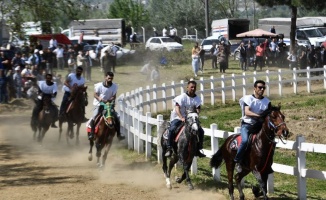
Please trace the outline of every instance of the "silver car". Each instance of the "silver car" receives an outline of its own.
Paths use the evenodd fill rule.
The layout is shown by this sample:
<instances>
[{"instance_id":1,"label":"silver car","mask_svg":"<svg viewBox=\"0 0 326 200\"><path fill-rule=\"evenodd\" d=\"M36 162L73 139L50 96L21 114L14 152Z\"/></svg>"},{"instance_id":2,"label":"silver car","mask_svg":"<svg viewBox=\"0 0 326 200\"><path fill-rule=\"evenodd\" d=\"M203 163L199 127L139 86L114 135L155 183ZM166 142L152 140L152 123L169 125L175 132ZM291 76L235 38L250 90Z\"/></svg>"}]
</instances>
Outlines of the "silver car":
<instances>
[{"instance_id":1,"label":"silver car","mask_svg":"<svg viewBox=\"0 0 326 200\"><path fill-rule=\"evenodd\" d=\"M182 51L183 49L183 45L178 43L171 38L167 37L150 37L146 43L145 48L146 50L157 51Z\"/></svg>"}]
</instances>

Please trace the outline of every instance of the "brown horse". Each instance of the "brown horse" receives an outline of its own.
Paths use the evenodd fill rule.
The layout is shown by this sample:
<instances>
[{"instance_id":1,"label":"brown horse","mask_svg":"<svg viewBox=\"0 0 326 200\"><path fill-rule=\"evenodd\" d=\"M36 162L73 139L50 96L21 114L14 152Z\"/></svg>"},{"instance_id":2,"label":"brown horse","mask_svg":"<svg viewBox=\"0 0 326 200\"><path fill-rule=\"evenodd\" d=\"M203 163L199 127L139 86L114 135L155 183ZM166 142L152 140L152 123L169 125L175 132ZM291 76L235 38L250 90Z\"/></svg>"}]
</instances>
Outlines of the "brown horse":
<instances>
[{"instance_id":1,"label":"brown horse","mask_svg":"<svg viewBox=\"0 0 326 200\"><path fill-rule=\"evenodd\" d=\"M251 172L253 173L257 180L262 191L262 192L253 189L255 196L263 195L264 199L268 199L267 194L267 182L268 174L273 172L271 167L273 163L273 157L276 143L274 141L275 137L279 137L280 139L287 138L289 131L284 121L285 117L280 110L280 106L276 107L272 106L264 119L262 128L253 138L245 153L242 165L242 171L236 174L235 178L236 184L240 194L240 199L244 199L244 194L242 190L241 183L242 178ZM211 159L210 163L211 167L219 168L224 160L225 161L228 179L228 184L230 199L234 200L233 191L234 193L233 176L235 165L234 159L237 152L234 146L236 140L239 136L238 134L229 136L224 143Z\"/></svg>"},{"instance_id":2,"label":"brown horse","mask_svg":"<svg viewBox=\"0 0 326 200\"><path fill-rule=\"evenodd\" d=\"M68 125L66 135L66 140L68 145L69 143L69 138L72 139L74 138L74 130L73 126L77 124L76 137L76 143L78 146L79 142L79 133L80 127L83 122L84 118L84 109L85 103L87 96L85 99L85 95L87 88L87 86L74 86L71 91L71 95L68 102L69 102L67 108L65 112L65 116L59 118L59 141L61 140L62 126L63 122L67 122Z\"/></svg>"},{"instance_id":3,"label":"brown horse","mask_svg":"<svg viewBox=\"0 0 326 200\"><path fill-rule=\"evenodd\" d=\"M51 111L52 100L51 102L51 96L49 95L43 95L42 99L42 103L43 107L38 116L36 123L31 122L31 127L34 132L33 138L36 139L37 130L39 133L37 138L38 142L40 142L41 143L44 137L46 132L48 131L50 126L52 122L54 117L54 113L52 109Z\"/></svg>"},{"instance_id":4,"label":"brown horse","mask_svg":"<svg viewBox=\"0 0 326 200\"><path fill-rule=\"evenodd\" d=\"M106 159L109 151L112 145L113 139L116 133L116 131L114 121L114 114L113 116L114 108L114 102L105 104L101 102L100 105L100 112L102 109L101 115L97 116L94 123L96 128L95 129L95 135L94 140L90 140L90 147L88 160L92 162L92 150L95 141L95 143L97 151L96 153L97 159L97 165L100 169L104 169ZM104 149L104 153L101 160L101 153L102 149Z\"/></svg>"}]
</instances>

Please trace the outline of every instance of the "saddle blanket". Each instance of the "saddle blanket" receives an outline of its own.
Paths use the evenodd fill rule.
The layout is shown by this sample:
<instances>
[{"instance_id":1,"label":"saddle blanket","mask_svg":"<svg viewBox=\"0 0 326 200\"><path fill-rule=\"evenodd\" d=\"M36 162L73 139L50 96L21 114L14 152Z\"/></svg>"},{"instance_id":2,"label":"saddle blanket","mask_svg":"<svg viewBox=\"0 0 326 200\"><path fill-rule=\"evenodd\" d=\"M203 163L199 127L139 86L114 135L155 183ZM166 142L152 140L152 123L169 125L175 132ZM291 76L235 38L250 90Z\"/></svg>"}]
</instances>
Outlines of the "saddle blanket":
<instances>
[{"instance_id":1,"label":"saddle blanket","mask_svg":"<svg viewBox=\"0 0 326 200\"><path fill-rule=\"evenodd\" d=\"M242 138L240 134L234 138L231 142L230 145L230 149L233 150L238 150L239 147L242 141ZM256 135L257 134L250 134L248 141L248 145L250 145L253 140L255 139Z\"/></svg>"},{"instance_id":2,"label":"saddle blanket","mask_svg":"<svg viewBox=\"0 0 326 200\"><path fill-rule=\"evenodd\" d=\"M87 133L90 133L91 132L91 128L90 123L91 119L88 119L90 120L86 122L86 129ZM98 133L99 127L99 123L100 122L96 123L95 128L95 133L93 134L97 135Z\"/></svg>"}]
</instances>

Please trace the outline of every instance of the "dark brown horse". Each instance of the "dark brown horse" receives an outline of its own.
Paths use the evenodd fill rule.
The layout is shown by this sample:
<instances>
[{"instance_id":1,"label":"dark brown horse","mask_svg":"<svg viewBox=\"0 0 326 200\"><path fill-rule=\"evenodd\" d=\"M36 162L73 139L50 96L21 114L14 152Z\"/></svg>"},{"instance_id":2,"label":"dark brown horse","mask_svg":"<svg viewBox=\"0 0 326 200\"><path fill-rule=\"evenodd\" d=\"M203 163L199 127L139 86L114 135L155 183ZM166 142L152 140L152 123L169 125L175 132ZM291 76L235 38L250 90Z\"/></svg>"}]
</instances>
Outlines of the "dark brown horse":
<instances>
[{"instance_id":1,"label":"dark brown horse","mask_svg":"<svg viewBox=\"0 0 326 200\"><path fill-rule=\"evenodd\" d=\"M92 150L95 141L95 143L97 151L96 153L97 159L97 165L100 169L104 169L106 159L109 151L112 145L113 139L116 133L116 131L114 121L114 114L113 116L114 108L114 102L105 104L101 102L100 107L100 111L101 115L97 116L94 123L96 128L95 129L95 135L94 140L90 140L90 144L89 157L88 156L89 161L92 161ZM102 149L104 149L104 153L101 160L101 157Z\"/></svg>"},{"instance_id":2,"label":"dark brown horse","mask_svg":"<svg viewBox=\"0 0 326 200\"><path fill-rule=\"evenodd\" d=\"M38 115L38 117L36 123L31 122L31 127L34 132L33 138L36 139L37 131L39 132L37 139L39 143L40 142L41 143L44 137L46 132L48 131L51 124L53 120L54 116L54 112L51 108L52 103L50 95L43 95L42 100L42 105L43 105L42 109Z\"/></svg>"},{"instance_id":3,"label":"dark brown horse","mask_svg":"<svg viewBox=\"0 0 326 200\"><path fill-rule=\"evenodd\" d=\"M68 125L66 135L66 140L68 145L69 143L69 138L72 139L74 138L74 125L76 125L77 126L76 131L76 143L78 146L79 142L79 133L80 127L83 122L84 118L85 95L87 88L87 86L74 86L71 91L71 96L70 96L68 105L64 116L59 117L59 141L61 140L62 126L63 122L67 122Z\"/></svg>"},{"instance_id":4,"label":"dark brown horse","mask_svg":"<svg viewBox=\"0 0 326 200\"><path fill-rule=\"evenodd\" d=\"M268 174L273 172L271 167L273 163L273 157L276 143L274 141L275 137L279 137L280 139L287 138L289 131L284 121L285 117L280 110L280 106L276 107L272 106L263 121L262 129L255 135L251 141L251 143L245 153L242 165L242 171L236 174L235 179L240 195L240 199L244 199L244 194L242 190L241 183L242 178L251 172L253 173L257 180L262 191L262 193L258 190L253 191L256 197L263 194L264 199L268 199L267 194L267 182ZM235 164L234 159L237 152L234 146L234 142L239 136L238 134L229 136L221 147L213 156L210 162L211 167L219 168L224 160L226 167L228 179L228 184L230 199L234 200L233 191L234 193L233 178Z\"/></svg>"},{"instance_id":5,"label":"dark brown horse","mask_svg":"<svg viewBox=\"0 0 326 200\"><path fill-rule=\"evenodd\" d=\"M160 133L158 139L159 139L158 143L162 146L163 169L164 175L166 179L166 186L170 189L172 189L170 178L171 172L175 164L179 161L182 165L184 171L181 177L176 178L176 183L180 183L184 180L186 180L190 190L194 189L189 175L189 171L197 148L198 139L199 123L198 113L196 111L195 107L192 109L187 111L186 120L184 124L179 137L177 141L173 145L174 152L177 154L173 154L168 165L167 160L165 156L167 149L167 137L162 133Z\"/></svg>"}]
</instances>

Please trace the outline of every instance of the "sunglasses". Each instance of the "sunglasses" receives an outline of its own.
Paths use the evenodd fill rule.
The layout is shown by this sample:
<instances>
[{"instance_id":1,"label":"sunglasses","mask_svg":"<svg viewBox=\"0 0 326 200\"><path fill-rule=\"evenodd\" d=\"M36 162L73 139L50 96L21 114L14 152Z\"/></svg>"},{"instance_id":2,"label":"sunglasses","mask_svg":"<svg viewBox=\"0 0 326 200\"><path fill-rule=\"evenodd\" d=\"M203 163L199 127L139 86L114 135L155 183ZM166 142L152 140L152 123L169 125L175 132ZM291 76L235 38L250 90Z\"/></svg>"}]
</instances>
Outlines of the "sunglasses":
<instances>
[{"instance_id":1,"label":"sunglasses","mask_svg":"<svg viewBox=\"0 0 326 200\"><path fill-rule=\"evenodd\" d=\"M261 90L264 89L265 91L266 87L264 86L258 86L257 88Z\"/></svg>"}]
</instances>

